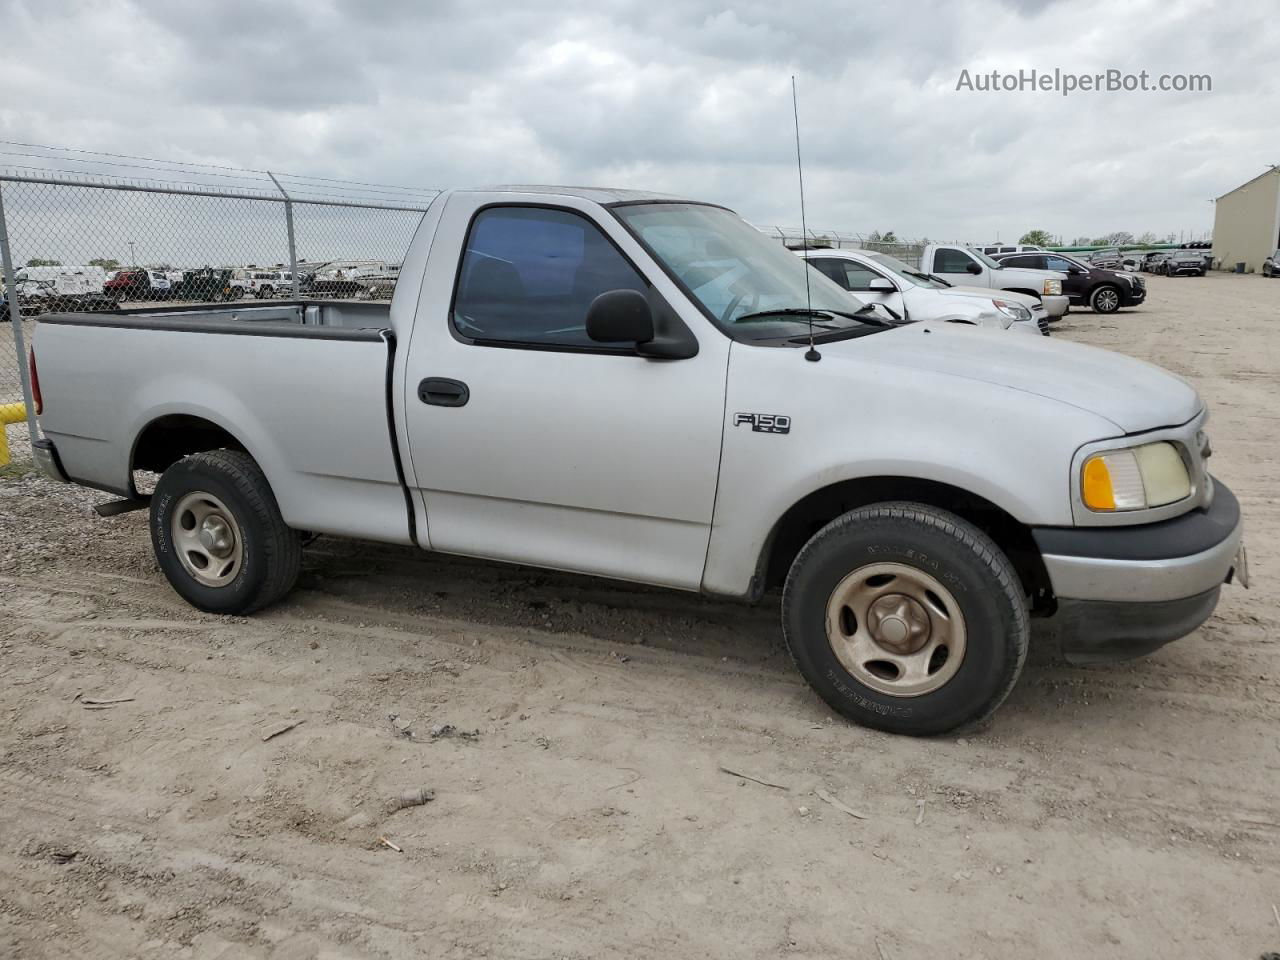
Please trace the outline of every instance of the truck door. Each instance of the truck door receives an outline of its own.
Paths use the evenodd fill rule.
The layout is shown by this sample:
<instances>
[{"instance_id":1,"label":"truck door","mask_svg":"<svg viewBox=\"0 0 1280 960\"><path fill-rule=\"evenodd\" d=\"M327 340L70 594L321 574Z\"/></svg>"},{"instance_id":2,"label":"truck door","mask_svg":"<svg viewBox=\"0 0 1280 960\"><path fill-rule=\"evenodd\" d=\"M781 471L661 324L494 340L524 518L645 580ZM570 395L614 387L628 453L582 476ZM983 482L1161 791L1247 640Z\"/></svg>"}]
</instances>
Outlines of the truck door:
<instances>
[{"instance_id":1,"label":"truck door","mask_svg":"<svg viewBox=\"0 0 1280 960\"><path fill-rule=\"evenodd\" d=\"M705 321L633 238L600 207L578 198L457 192L448 199L432 244L403 377L410 478L425 512L427 541L434 550L696 589L701 581L711 526L721 443L729 340ZM699 339L699 353L688 360L656 360L639 357L631 347L593 342L584 331L587 306L603 291L625 288L647 291L652 285Z\"/></svg>"},{"instance_id":2,"label":"truck door","mask_svg":"<svg viewBox=\"0 0 1280 960\"><path fill-rule=\"evenodd\" d=\"M957 247L938 247L934 253L934 265L931 273L941 277L956 286L990 286L990 278L982 264L967 252Z\"/></svg>"}]
</instances>

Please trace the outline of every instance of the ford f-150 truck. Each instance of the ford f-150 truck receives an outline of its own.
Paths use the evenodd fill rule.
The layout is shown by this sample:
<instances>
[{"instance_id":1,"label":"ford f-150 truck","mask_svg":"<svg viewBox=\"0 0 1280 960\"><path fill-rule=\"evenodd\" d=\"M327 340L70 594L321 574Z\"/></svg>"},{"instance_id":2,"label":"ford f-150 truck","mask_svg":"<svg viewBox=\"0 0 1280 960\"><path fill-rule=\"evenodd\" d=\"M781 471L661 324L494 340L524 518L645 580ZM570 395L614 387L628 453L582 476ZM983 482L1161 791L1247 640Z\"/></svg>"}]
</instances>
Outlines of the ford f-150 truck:
<instances>
[{"instance_id":1,"label":"ford f-150 truck","mask_svg":"<svg viewBox=\"0 0 1280 960\"><path fill-rule=\"evenodd\" d=\"M304 534L349 536L751 600L780 585L782 632L800 672L833 709L869 726L916 735L944 732L986 718L1014 686L1029 647L1029 617L1051 618L1069 655L1090 660L1144 653L1193 630L1213 612L1223 581L1245 578L1240 510L1230 491L1207 472L1206 407L1191 386L1159 368L1100 349L943 323L888 324L876 309L851 310L850 295L724 207L653 194L603 189L514 187L445 192L430 204L408 251L391 304L278 302L45 316L36 327L32 363L41 430L35 454L50 475L123 495L107 512L147 504L157 563L178 593L204 611L243 615L284 598L296 580ZM135 486L137 471L160 475L149 496Z\"/></svg>"},{"instance_id":2,"label":"ford f-150 truck","mask_svg":"<svg viewBox=\"0 0 1280 960\"><path fill-rule=\"evenodd\" d=\"M987 288L1025 294L1041 300L1051 321L1059 319L1069 310L1069 298L1064 294L1063 285L1066 275L1056 271L1007 267L976 249L950 244L929 244L924 247L921 257L921 271L955 285Z\"/></svg>"}]
</instances>

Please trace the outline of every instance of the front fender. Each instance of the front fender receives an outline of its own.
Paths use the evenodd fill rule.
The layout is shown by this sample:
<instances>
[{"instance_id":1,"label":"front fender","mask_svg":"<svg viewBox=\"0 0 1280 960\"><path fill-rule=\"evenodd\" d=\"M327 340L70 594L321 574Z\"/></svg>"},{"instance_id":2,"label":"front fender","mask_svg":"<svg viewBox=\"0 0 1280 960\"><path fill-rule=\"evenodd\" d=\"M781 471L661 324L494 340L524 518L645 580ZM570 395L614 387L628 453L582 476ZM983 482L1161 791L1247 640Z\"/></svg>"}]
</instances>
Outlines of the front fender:
<instances>
[{"instance_id":1,"label":"front fender","mask_svg":"<svg viewBox=\"0 0 1280 960\"><path fill-rule=\"evenodd\" d=\"M709 592L740 596L748 594L761 550L778 520L796 503L817 491L845 481L879 477L901 477L943 484L984 498L1026 525L1072 525L1070 474L1073 453L1082 443L1114 433L1115 427L1095 414L1054 400L989 383L843 358L831 349L819 363L805 363L800 351L734 345L731 358L720 476L703 586ZM790 416L788 434L756 432L747 424L735 426L735 414L745 412ZM996 331L973 331L972 336L1004 336Z\"/></svg>"}]
</instances>

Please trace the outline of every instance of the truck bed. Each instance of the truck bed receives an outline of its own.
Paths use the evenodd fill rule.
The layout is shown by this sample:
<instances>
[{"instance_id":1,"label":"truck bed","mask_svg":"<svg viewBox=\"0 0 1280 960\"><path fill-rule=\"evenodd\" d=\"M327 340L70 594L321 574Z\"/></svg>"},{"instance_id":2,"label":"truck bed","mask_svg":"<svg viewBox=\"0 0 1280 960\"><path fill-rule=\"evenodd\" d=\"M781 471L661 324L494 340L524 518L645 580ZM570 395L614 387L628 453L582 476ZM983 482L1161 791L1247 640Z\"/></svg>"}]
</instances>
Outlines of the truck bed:
<instances>
[{"instance_id":1,"label":"truck bed","mask_svg":"<svg viewBox=\"0 0 1280 960\"><path fill-rule=\"evenodd\" d=\"M184 306L78 314L49 314L38 320L33 340L45 406L40 426L57 449L63 470L71 480L128 496L136 495L134 471L145 465L148 438L168 429L176 439L193 430L219 430L256 459L270 482L290 526L303 530L411 543L406 503L389 404L390 373L395 351L387 304L294 302Z\"/></svg>"},{"instance_id":2,"label":"truck bed","mask_svg":"<svg viewBox=\"0 0 1280 960\"><path fill-rule=\"evenodd\" d=\"M382 331L389 329L390 304L383 302L340 302L299 300L293 301L187 305L140 308L87 313L57 313L42 317L40 322L81 326L164 329L179 331L271 336L293 336L335 339L379 339ZM343 335L346 330L356 335L348 337Z\"/></svg>"}]
</instances>

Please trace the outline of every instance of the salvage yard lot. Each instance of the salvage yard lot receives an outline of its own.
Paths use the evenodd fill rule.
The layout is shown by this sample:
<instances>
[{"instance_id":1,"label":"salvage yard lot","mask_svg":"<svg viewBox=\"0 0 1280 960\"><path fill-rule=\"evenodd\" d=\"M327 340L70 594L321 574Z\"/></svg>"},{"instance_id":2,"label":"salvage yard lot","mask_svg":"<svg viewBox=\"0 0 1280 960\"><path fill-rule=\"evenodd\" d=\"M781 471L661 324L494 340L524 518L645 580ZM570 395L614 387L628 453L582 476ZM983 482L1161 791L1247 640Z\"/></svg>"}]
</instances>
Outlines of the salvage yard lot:
<instances>
[{"instance_id":1,"label":"salvage yard lot","mask_svg":"<svg viewBox=\"0 0 1280 960\"><path fill-rule=\"evenodd\" d=\"M101 521L88 508L104 496L11 471L0 491L0 957L656 957L1249 957L1280 948L1280 738L1280 461L1280 281L1224 275L1151 280L1147 305L1106 317L1075 310L1054 334L1147 358L1191 380L1212 406L1213 470L1236 491L1245 514L1254 590L1230 587L1207 626L1147 659L1106 669L1063 666L1040 635L1019 685L987 730L925 741L886 736L834 720L778 647L776 597L753 608L601 581L325 539L307 549L300 586L287 602L249 619L206 616L183 604L156 569L142 513ZM422 787L436 791L432 802L388 813L396 797Z\"/></svg>"}]
</instances>

